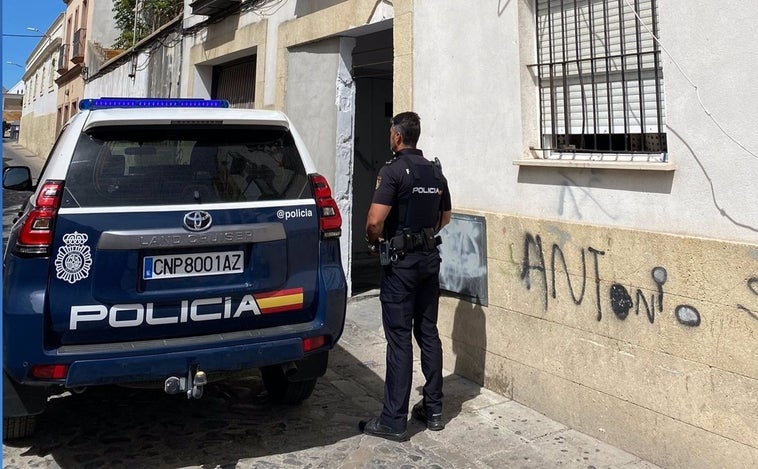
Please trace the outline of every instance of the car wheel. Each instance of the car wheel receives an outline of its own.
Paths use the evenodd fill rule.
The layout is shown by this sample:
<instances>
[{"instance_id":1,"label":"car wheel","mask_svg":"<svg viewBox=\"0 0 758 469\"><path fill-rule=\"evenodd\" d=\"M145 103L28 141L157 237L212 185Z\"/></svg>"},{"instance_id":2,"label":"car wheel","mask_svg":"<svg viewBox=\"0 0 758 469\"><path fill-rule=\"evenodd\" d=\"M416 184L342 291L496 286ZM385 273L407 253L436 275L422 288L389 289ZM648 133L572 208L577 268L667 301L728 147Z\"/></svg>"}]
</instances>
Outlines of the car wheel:
<instances>
[{"instance_id":1,"label":"car wheel","mask_svg":"<svg viewBox=\"0 0 758 469\"><path fill-rule=\"evenodd\" d=\"M3 439L13 439L22 438L30 436L34 433L36 425L36 415L26 415L28 416L10 417L3 417Z\"/></svg>"},{"instance_id":2,"label":"car wheel","mask_svg":"<svg viewBox=\"0 0 758 469\"><path fill-rule=\"evenodd\" d=\"M268 392L270 400L277 403L291 405L300 403L309 397L312 393L317 382L317 378L298 381L290 381L283 371L281 366L269 366L261 369L261 373L265 387Z\"/></svg>"}]
</instances>

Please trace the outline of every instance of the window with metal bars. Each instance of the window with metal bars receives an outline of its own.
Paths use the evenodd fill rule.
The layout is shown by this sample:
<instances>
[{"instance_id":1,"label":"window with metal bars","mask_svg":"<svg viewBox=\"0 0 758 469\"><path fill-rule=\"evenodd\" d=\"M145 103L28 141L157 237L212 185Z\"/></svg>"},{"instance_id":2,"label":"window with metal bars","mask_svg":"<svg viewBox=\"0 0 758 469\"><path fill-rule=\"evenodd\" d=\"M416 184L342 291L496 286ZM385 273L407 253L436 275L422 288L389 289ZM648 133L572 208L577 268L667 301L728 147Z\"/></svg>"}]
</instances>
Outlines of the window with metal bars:
<instances>
[{"instance_id":1,"label":"window with metal bars","mask_svg":"<svg viewBox=\"0 0 758 469\"><path fill-rule=\"evenodd\" d=\"M659 44L653 36L658 37L657 0L536 0L537 68L539 83L541 149L546 158L613 161L640 161L665 162L667 153L663 83Z\"/></svg>"}]
</instances>

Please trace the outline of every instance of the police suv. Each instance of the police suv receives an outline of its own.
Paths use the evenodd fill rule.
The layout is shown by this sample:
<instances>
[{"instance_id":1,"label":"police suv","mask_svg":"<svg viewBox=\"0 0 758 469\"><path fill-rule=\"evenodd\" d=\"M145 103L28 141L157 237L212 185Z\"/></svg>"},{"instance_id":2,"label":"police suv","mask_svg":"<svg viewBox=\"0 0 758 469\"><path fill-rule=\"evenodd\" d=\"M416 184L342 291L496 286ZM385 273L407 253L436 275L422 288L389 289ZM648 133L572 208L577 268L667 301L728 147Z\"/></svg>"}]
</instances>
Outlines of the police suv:
<instances>
[{"instance_id":1,"label":"police suv","mask_svg":"<svg viewBox=\"0 0 758 469\"><path fill-rule=\"evenodd\" d=\"M36 415L44 410L48 397L66 390L78 391L95 385L132 384L161 386L167 393L200 398L205 384L240 370L259 368L272 401L295 404L309 397L326 368L329 349L334 347L344 328L347 288L340 255L341 217L326 179L317 173L303 142L286 116L278 112L229 108L224 100L103 98L81 100L78 112L61 132L36 183L27 167L7 167L3 174L3 189L35 191L11 231L3 260L3 426L5 439L32 434Z\"/></svg>"}]
</instances>

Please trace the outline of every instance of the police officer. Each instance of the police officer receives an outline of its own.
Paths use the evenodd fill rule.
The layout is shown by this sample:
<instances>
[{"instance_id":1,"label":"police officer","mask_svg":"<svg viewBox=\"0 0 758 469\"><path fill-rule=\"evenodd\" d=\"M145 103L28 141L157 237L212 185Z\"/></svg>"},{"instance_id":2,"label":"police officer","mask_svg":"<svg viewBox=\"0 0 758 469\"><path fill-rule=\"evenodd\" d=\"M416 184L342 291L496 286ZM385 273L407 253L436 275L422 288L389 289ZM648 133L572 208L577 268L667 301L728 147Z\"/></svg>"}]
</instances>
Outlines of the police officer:
<instances>
[{"instance_id":1,"label":"police officer","mask_svg":"<svg viewBox=\"0 0 758 469\"><path fill-rule=\"evenodd\" d=\"M440 240L436 233L451 220L451 201L446 180L438 163L427 160L416 146L420 133L420 118L415 112L403 112L391 119L389 136L394 158L379 171L374 196L367 216L366 237L370 250L378 251L383 265L380 292L383 325L387 342L384 405L380 416L360 422L359 428L364 433L398 441L407 440L407 418L412 380L413 354L411 333L421 349L421 365L425 380L422 400L413 407L412 416L423 423L431 430L443 430L442 417L442 350L437 328L439 297L439 269L441 260L437 246Z\"/></svg>"}]
</instances>

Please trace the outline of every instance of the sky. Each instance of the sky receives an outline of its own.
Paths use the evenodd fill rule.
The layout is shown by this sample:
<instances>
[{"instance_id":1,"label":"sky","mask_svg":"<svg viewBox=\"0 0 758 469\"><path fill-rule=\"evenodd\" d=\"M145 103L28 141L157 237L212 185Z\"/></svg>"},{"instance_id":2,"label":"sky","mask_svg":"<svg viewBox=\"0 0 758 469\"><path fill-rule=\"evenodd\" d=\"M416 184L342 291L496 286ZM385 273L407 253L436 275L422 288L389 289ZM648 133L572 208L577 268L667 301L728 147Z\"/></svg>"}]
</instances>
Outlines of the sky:
<instances>
[{"instance_id":1,"label":"sky","mask_svg":"<svg viewBox=\"0 0 758 469\"><path fill-rule=\"evenodd\" d=\"M21 80L27 59L38 43L44 37L39 33L25 28L35 28L45 33L50 26L60 13L65 12L66 5L63 0L2 0L2 9L0 13L2 17L2 86L8 90Z\"/></svg>"}]
</instances>

